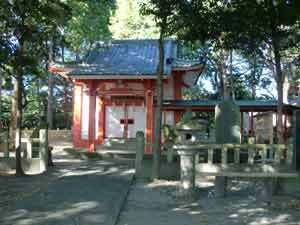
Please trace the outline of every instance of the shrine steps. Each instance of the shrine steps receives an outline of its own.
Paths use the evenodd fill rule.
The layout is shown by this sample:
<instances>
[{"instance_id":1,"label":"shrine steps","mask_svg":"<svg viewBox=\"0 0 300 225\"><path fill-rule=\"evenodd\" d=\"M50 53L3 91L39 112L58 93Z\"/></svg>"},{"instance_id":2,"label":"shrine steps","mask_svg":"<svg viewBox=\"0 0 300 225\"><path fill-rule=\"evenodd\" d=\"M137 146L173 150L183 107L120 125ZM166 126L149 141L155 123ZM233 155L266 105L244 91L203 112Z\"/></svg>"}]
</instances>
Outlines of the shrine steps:
<instances>
[{"instance_id":1,"label":"shrine steps","mask_svg":"<svg viewBox=\"0 0 300 225\"><path fill-rule=\"evenodd\" d=\"M134 159L136 154L136 140L132 138L133 139L120 139L112 138L108 138L106 139L105 139L103 144L99 146L97 146L97 152L101 154L109 155L112 157L117 157Z\"/></svg>"}]
</instances>

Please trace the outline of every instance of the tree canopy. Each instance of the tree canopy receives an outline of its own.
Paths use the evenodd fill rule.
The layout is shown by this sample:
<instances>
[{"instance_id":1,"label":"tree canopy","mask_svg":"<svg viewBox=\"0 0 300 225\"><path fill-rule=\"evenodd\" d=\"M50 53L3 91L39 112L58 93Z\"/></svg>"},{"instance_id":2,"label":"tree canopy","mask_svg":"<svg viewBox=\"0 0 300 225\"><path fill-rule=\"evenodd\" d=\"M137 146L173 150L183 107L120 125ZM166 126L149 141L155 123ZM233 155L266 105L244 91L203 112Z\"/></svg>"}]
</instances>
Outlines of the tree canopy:
<instances>
[{"instance_id":1,"label":"tree canopy","mask_svg":"<svg viewBox=\"0 0 300 225\"><path fill-rule=\"evenodd\" d=\"M149 15L141 15L140 12L142 6L147 0L117 0L116 9L113 14L111 18L111 23L109 27L111 32L114 39L147 39L158 38L159 33L158 28L154 21L153 16Z\"/></svg>"},{"instance_id":2,"label":"tree canopy","mask_svg":"<svg viewBox=\"0 0 300 225\"><path fill-rule=\"evenodd\" d=\"M111 39L112 34L109 28L110 20L111 17L116 8L116 4L115 0L102 0L98 1L92 0L83 0L75 1L71 0L67 2L72 12L72 16L65 27L62 27L62 31L67 43L70 45L71 49L77 53L86 53L87 50L90 50L94 43L99 41L103 41Z\"/></svg>"}]
</instances>

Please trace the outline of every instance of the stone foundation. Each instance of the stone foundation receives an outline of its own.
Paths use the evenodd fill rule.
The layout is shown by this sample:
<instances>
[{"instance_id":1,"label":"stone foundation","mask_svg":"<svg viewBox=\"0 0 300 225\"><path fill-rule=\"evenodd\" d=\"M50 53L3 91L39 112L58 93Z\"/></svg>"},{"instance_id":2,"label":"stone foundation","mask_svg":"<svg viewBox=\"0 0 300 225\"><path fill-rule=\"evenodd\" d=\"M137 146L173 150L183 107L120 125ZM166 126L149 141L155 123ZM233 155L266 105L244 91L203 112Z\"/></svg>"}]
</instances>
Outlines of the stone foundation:
<instances>
[{"instance_id":1,"label":"stone foundation","mask_svg":"<svg viewBox=\"0 0 300 225\"><path fill-rule=\"evenodd\" d=\"M72 135L71 130L48 130L48 138L49 142L60 141L72 141ZM22 133L22 137L30 137L33 131L34 130L23 130Z\"/></svg>"}]
</instances>

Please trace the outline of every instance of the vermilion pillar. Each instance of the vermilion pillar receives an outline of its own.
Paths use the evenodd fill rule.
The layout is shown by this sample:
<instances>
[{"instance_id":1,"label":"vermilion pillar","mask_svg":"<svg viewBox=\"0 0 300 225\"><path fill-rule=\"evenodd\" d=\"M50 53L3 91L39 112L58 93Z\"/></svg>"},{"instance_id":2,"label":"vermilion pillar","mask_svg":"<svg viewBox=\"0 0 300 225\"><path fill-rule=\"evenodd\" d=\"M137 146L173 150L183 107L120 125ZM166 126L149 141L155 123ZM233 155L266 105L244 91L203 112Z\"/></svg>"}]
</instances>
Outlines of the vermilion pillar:
<instances>
[{"instance_id":1,"label":"vermilion pillar","mask_svg":"<svg viewBox=\"0 0 300 225\"><path fill-rule=\"evenodd\" d=\"M90 81L88 86L89 86L89 125L89 137L88 139L89 151L95 151L96 149L95 130L95 122L96 104L96 100L95 85L93 81Z\"/></svg>"},{"instance_id":2,"label":"vermilion pillar","mask_svg":"<svg viewBox=\"0 0 300 225\"><path fill-rule=\"evenodd\" d=\"M99 115L98 132L98 139L100 144L103 144L105 136L105 102L103 97L100 97L98 102L99 104Z\"/></svg>"},{"instance_id":3,"label":"vermilion pillar","mask_svg":"<svg viewBox=\"0 0 300 225\"><path fill-rule=\"evenodd\" d=\"M72 134L73 142L75 147L79 147L81 144L81 117L82 99L83 88L82 85L80 83L76 82L74 88L73 107L73 119Z\"/></svg>"},{"instance_id":4,"label":"vermilion pillar","mask_svg":"<svg viewBox=\"0 0 300 225\"><path fill-rule=\"evenodd\" d=\"M153 91L148 89L146 92L146 97L145 95L146 103L146 143L152 144L153 140L153 122L154 118L153 105ZM146 146L145 152L146 154L150 154L152 151L152 147L150 146Z\"/></svg>"}]
</instances>

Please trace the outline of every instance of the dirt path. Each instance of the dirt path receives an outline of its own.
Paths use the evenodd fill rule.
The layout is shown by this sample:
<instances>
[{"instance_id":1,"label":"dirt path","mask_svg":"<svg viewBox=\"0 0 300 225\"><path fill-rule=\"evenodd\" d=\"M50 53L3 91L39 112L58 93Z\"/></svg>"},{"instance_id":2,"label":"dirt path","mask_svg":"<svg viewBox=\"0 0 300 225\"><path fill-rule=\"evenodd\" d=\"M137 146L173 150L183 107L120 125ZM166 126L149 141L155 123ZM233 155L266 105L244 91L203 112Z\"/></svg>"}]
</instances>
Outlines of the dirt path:
<instances>
[{"instance_id":1,"label":"dirt path","mask_svg":"<svg viewBox=\"0 0 300 225\"><path fill-rule=\"evenodd\" d=\"M213 186L208 181L199 189L197 194L200 198L196 201L187 203L186 199L179 198L178 182L173 182L161 181L153 183L137 183L131 188L127 203L121 215L118 225L190 225L198 225L202 224L209 225L232 225L236 224L241 225L270 225L281 224L293 225L300 224L300 196L276 196L270 207L260 200L259 195L256 195L254 189L259 188L259 183L253 184L245 181L239 182L233 182L230 186L230 191L226 198L215 198Z\"/></svg>"},{"instance_id":2,"label":"dirt path","mask_svg":"<svg viewBox=\"0 0 300 225\"><path fill-rule=\"evenodd\" d=\"M68 225L114 225L116 219L119 213L120 208L123 203L128 190L132 181L133 171L125 164L116 161L94 160L83 160L77 159L63 152L56 152L54 162L56 166L44 175L28 176L23 178L9 177L0 177L0 225Z\"/></svg>"}]
</instances>

